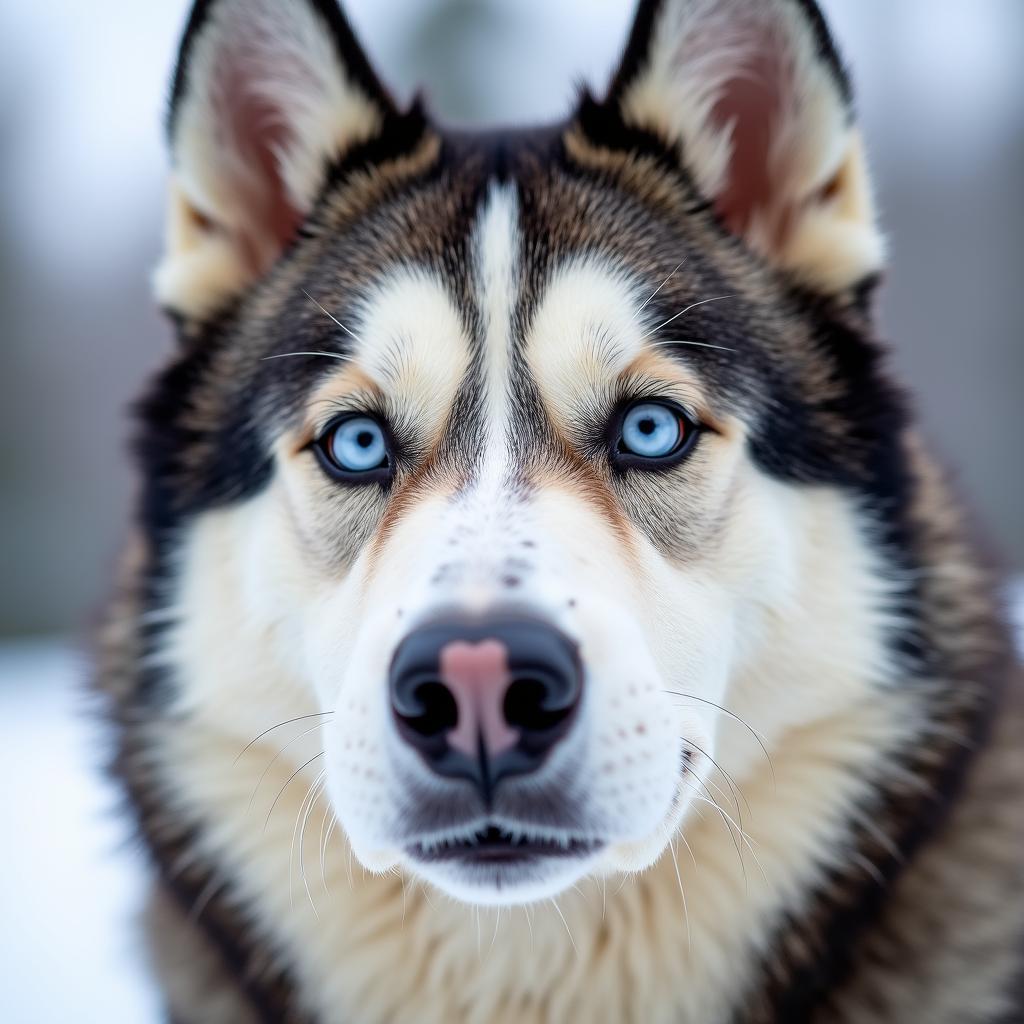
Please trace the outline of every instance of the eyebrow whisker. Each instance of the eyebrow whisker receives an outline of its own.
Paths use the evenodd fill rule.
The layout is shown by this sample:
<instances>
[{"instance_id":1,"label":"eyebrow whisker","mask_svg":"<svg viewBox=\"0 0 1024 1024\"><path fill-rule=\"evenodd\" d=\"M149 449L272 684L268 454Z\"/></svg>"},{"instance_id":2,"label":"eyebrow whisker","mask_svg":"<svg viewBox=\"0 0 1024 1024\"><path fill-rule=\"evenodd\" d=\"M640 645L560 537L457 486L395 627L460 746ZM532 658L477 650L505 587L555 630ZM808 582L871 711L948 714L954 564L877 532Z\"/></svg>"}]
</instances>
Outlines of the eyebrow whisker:
<instances>
[{"instance_id":1,"label":"eyebrow whisker","mask_svg":"<svg viewBox=\"0 0 1024 1024\"><path fill-rule=\"evenodd\" d=\"M686 346L700 347L736 353L738 350L734 348L689 340L677 339L671 339L652 343L652 347L668 347L677 345Z\"/></svg>"},{"instance_id":2,"label":"eyebrow whisker","mask_svg":"<svg viewBox=\"0 0 1024 1024\"><path fill-rule=\"evenodd\" d=\"M362 339L352 331L303 288L302 290L304 295L312 302L330 319L340 328L356 341L362 343Z\"/></svg>"},{"instance_id":3,"label":"eyebrow whisker","mask_svg":"<svg viewBox=\"0 0 1024 1024\"><path fill-rule=\"evenodd\" d=\"M637 310L634 319L636 319L643 310L655 297L670 280L675 274L686 262L689 257L684 257L673 269L660 285L650 295Z\"/></svg>"},{"instance_id":4,"label":"eyebrow whisker","mask_svg":"<svg viewBox=\"0 0 1024 1024\"><path fill-rule=\"evenodd\" d=\"M709 298L695 302L686 307L654 328L642 337L646 338L651 336L666 326L693 309L699 306L713 302L735 297L734 295L724 295Z\"/></svg>"},{"instance_id":5,"label":"eyebrow whisker","mask_svg":"<svg viewBox=\"0 0 1024 1024\"><path fill-rule=\"evenodd\" d=\"M348 361L350 357L343 354L317 350L300 351L280 353L262 357L261 361L276 359L294 356L320 356L337 359L343 361Z\"/></svg>"}]
</instances>

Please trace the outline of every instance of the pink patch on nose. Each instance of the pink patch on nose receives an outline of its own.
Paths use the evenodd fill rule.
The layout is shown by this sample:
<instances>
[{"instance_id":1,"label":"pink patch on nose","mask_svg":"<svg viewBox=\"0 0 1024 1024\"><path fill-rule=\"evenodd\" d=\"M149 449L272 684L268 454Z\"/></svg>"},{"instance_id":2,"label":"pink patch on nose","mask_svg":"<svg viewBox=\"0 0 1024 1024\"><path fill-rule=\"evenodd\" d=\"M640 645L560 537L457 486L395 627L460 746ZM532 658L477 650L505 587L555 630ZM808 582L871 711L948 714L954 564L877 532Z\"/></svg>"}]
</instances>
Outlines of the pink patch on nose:
<instances>
[{"instance_id":1,"label":"pink patch on nose","mask_svg":"<svg viewBox=\"0 0 1024 1024\"><path fill-rule=\"evenodd\" d=\"M450 746L472 757L477 757L480 736L489 756L495 756L514 746L518 740L518 732L510 728L504 717L503 705L506 692L511 682L507 650L504 644L493 638L475 644L462 641L451 642L442 648L439 658L440 678L456 699L458 713L456 726L447 736Z\"/></svg>"}]
</instances>

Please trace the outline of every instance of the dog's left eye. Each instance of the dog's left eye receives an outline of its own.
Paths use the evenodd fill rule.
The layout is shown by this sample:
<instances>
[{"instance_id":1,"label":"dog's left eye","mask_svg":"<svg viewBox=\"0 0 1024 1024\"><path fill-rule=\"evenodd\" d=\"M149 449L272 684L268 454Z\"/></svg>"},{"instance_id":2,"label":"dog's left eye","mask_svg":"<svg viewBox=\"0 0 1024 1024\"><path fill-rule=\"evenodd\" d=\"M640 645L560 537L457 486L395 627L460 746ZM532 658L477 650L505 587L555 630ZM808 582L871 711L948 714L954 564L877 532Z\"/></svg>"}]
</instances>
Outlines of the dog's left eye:
<instances>
[{"instance_id":1,"label":"dog's left eye","mask_svg":"<svg viewBox=\"0 0 1024 1024\"><path fill-rule=\"evenodd\" d=\"M676 462L688 451L698 430L680 409L672 403L659 401L641 401L628 406L621 415L613 443L613 459L636 466L660 466Z\"/></svg>"},{"instance_id":2,"label":"dog's left eye","mask_svg":"<svg viewBox=\"0 0 1024 1024\"><path fill-rule=\"evenodd\" d=\"M335 421L325 430L314 446L322 465L335 478L362 483L390 478L392 461L388 435L383 425L373 416L361 414L352 414Z\"/></svg>"}]
</instances>

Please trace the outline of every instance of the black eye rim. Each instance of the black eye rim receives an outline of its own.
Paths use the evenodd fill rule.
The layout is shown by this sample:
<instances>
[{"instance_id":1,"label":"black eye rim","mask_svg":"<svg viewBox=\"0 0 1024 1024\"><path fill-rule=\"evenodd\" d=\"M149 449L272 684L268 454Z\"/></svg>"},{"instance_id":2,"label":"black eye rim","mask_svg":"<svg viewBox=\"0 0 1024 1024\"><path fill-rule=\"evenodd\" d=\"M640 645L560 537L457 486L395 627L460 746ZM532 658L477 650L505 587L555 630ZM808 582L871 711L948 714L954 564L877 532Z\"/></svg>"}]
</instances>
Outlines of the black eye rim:
<instances>
[{"instance_id":1,"label":"black eye rim","mask_svg":"<svg viewBox=\"0 0 1024 1024\"><path fill-rule=\"evenodd\" d=\"M337 416L327 423L318 436L309 445L324 472L334 480L352 486L363 486L373 484L389 484L394 477L395 465L395 445L393 436L385 419L372 411L350 411ZM330 441L335 431L346 422L362 418L371 419L380 429L384 438L386 453L385 462L376 468L360 471L346 469L336 462L330 450Z\"/></svg>"},{"instance_id":2,"label":"black eye rim","mask_svg":"<svg viewBox=\"0 0 1024 1024\"><path fill-rule=\"evenodd\" d=\"M649 472L657 472L669 470L677 466L691 453L697 442L702 429L701 425L674 400L650 396L631 399L620 403L609 420L606 437L609 460L613 467L621 471L633 469ZM622 428L626 416L634 407L650 404L662 406L673 412L683 425L682 438L673 451L663 456L647 457L622 449Z\"/></svg>"}]
</instances>

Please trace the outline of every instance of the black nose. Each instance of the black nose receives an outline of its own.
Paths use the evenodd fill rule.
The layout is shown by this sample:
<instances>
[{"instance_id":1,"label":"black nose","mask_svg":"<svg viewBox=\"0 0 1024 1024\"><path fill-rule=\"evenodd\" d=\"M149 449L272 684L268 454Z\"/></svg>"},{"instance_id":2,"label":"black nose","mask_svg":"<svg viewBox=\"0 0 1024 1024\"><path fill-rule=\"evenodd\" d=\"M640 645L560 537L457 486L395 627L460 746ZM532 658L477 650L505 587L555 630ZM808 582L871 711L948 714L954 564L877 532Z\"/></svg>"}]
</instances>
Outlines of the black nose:
<instances>
[{"instance_id":1,"label":"black nose","mask_svg":"<svg viewBox=\"0 0 1024 1024\"><path fill-rule=\"evenodd\" d=\"M488 802L497 782L505 776L528 773L539 767L553 746L570 731L582 693L582 673L576 645L560 631L542 621L516 617L480 620L432 622L409 633L397 648L390 670L390 696L400 736L440 775L471 779Z\"/></svg>"}]
</instances>

